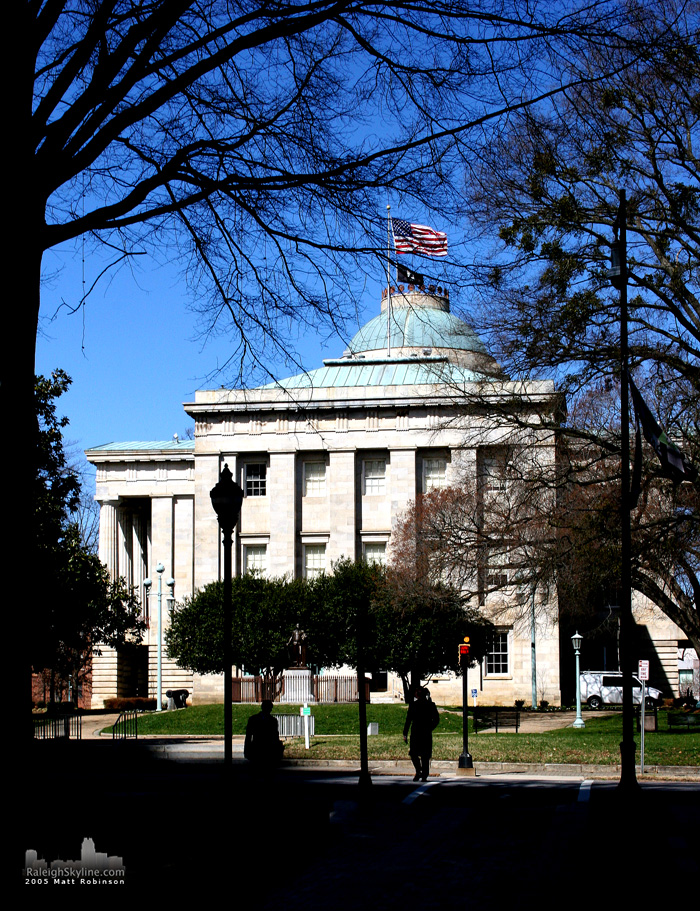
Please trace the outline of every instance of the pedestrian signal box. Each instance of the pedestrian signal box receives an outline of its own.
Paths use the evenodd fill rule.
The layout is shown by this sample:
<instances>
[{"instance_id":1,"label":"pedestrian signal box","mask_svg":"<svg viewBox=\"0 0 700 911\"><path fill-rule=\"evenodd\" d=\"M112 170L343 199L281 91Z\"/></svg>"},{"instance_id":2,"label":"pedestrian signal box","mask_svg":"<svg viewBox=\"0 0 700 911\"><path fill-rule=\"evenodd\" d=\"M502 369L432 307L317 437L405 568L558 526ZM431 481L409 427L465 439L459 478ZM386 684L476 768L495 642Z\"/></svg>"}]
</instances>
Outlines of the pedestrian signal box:
<instances>
[{"instance_id":1,"label":"pedestrian signal box","mask_svg":"<svg viewBox=\"0 0 700 911\"><path fill-rule=\"evenodd\" d=\"M459 656L461 660L469 656L470 646L468 642L466 642L459 645Z\"/></svg>"}]
</instances>

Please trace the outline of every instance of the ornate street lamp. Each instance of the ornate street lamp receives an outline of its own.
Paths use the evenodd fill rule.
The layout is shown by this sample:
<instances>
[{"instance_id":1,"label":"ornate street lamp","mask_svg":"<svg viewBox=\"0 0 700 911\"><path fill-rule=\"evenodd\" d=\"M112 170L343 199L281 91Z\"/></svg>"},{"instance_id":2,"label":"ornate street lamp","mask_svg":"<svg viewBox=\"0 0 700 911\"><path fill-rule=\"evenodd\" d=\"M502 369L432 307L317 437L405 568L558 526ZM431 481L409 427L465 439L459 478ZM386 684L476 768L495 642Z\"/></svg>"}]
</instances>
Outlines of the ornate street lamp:
<instances>
[{"instance_id":1,"label":"ornate street lamp","mask_svg":"<svg viewBox=\"0 0 700 911\"><path fill-rule=\"evenodd\" d=\"M158 628L157 651L157 663L156 706L157 711L162 711L162 651L163 637L162 614L162 577L165 567L160 561L155 568L158 574L158 589L157 593L158 601ZM169 602L174 600L173 591L175 580L171 578L166 583L171 591L167 598ZM145 591L149 597L152 584L151 578L147 578L144 582Z\"/></svg>"},{"instance_id":2,"label":"ornate street lamp","mask_svg":"<svg viewBox=\"0 0 700 911\"><path fill-rule=\"evenodd\" d=\"M234 480L226 463L217 483L210 493L213 508L216 514L223 537L224 555L224 691L224 761L227 766L232 765L232 585L232 540L233 530L238 520L243 500L243 490Z\"/></svg>"},{"instance_id":3,"label":"ornate street lamp","mask_svg":"<svg viewBox=\"0 0 700 911\"><path fill-rule=\"evenodd\" d=\"M573 724L573 728L585 728L585 723L582 718L581 709L580 663L580 654L583 638L577 631L571 638L575 654L576 670L576 718Z\"/></svg>"}]
</instances>

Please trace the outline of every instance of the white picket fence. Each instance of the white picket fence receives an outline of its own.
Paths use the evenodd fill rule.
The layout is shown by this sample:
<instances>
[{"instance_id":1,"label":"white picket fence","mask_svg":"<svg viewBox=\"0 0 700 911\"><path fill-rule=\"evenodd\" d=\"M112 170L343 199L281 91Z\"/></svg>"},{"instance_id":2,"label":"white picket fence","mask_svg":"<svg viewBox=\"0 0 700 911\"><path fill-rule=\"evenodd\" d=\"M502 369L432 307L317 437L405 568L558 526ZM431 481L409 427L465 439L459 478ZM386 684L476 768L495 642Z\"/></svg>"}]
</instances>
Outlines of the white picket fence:
<instances>
[{"instance_id":1,"label":"white picket fence","mask_svg":"<svg viewBox=\"0 0 700 911\"><path fill-rule=\"evenodd\" d=\"M277 720L279 733L281 737L298 737L305 736L304 721L304 717L299 714L279 714L273 713L273 717ZM309 736L314 736L315 730L315 719L312 713L308 716L309 730Z\"/></svg>"}]
</instances>

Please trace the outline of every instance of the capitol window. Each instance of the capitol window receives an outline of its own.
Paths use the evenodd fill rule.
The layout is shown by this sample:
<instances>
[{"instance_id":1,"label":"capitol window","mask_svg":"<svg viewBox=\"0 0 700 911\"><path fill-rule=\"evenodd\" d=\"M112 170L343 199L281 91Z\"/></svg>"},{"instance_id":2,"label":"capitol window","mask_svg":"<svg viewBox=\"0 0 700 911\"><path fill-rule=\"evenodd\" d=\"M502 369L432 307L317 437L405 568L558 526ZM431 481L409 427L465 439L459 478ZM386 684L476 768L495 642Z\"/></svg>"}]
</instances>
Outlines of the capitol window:
<instances>
[{"instance_id":1,"label":"capitol window","mask_svg":"<svg viewBox=\"0 0 700 911\"><path fill-rule=\"evenodd\" d=\"M308 544L304 546L304 574L307 579L314 579L321 575L325 572L325 566L326 548L325 544Z\"/></svg>"},{"instance_id":2,"label":"capitol window","mask_svg":"<svg viewBox=\"0 0 700 911\"><path fill-rule=\"evenodd\" d=\"M267 550L266 545L259 545L244 545L244 570L245 574L254 574L258 576L264 576L267 568L267 560L266 562Z\"/></svg>"},{"instance_id":3,"label":"capitol window","mask_svg":"<svg viewBox=\"0 0 700 911\"><path fill-rule=\"evenodd\" d=\"M244 487L246 497L253 497L266 496L266 463L247 463L244 468L244 478L245 482Z\"/></svg>"},{"instance_id":4,"label":"capitol window","mask_svg":"<svg viewBox=\"0 0 700 911\"><path fill-rule=\"evenodd\" d=\"M304 479L304 496L323 496L326 492L326 467L325 462L319 461L308 461L303 463Z\"/></svg>"},{"instance_id":5,"label":"capitol window","mask_svg":"<svg viewBox=\"0 0 700 911\"><path fill-rule=\"evenodd\" d=\"M435 489L443 489L446 485L446 467L447 461L443 458L430 458L424 460L423 467L423 488L425 493Z\"/></svg>"},{"instance_id":6,"label":"capitol window","mask_svg":"<svg viewBox=\"0 0 700 911\"><path fill-rule=\"evenodd\" d=\"M487 652L485 658L485 673L487 677L491 677L498 676L502 677L510 675L509 654L509 630L498 630L492 634L490 638Z\"/></svg>"},{"instance_id":7,"label":"capitol window","mask_svg":"<svg viewBox=\"0 0 700 911\"><path fill-rule=\"evenodd\" d=\"M386 462L383 458L382 459L366 460L363 463L363 494L368 495L382 494L385 492Z\"/></svg>"},{"instance_id":8,"label":"capitol window","mask_svg":"<svg viewBox=\"0 0 700 911\"><path fill-rule=\"evenodd\" d=\"M382 566L386 565L386 542L365 542L363 546L363 556L367 564L377 564Z\"/></svg>"}]
</instances>

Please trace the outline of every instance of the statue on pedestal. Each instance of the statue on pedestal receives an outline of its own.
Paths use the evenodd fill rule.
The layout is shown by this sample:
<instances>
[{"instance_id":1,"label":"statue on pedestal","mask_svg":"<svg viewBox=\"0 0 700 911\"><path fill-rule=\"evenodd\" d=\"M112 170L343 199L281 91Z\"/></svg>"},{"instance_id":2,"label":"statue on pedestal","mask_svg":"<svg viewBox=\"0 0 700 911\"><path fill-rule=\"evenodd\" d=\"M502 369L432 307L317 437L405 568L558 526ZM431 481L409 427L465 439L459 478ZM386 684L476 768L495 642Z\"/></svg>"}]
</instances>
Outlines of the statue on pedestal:
<instances>
[{"instance_id":1,"label":"statue on pedestal","mask_svg":"<svg viewBox=\"0 0 700 911\"><path fill-rule=\"evenodd\" d=\"M298 623L287 644L290 650L291 660L290 668L306 669L306 654L307 650L306 641L307 637L304 631L300 629Z\"/></svg>"}]
</instances>

